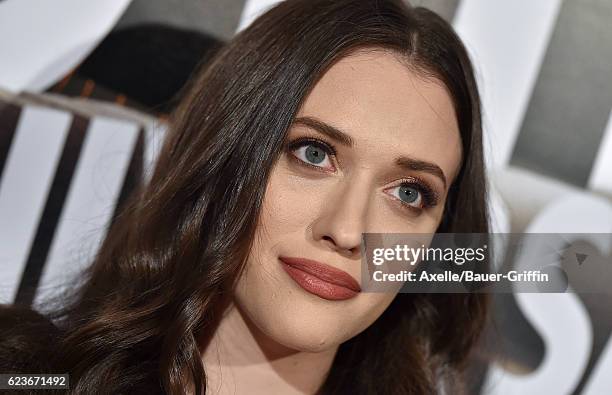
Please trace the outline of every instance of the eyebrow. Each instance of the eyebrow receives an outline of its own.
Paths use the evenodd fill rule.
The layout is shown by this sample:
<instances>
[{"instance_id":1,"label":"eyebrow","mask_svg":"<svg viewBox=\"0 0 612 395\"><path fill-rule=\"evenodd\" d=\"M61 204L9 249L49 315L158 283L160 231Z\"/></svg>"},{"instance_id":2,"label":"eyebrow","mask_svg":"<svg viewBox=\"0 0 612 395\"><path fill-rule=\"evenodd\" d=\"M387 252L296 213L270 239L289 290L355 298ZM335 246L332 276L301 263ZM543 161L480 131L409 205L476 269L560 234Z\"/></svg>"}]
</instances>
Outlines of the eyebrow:
<instances>
[{"instance_id":1,"label":"eyebrow","mask_svg":"<svg viewBox=\"0 0 612 395\"><path fill-rule=\"evenodd\" d=\"M315 130L325 135L341 144L350 148L354 147L354 140L346 133L331 125L313 117L306 116L302 117L299 117L294 120L294 124L301 125ZM441 180L446 189L447 184L447 180L441 168L437 165L433 163L410 157L402 156L395 159L394 164L403 169L415 171L420 171L432 174Z\"/></svg>"},{"instance_id":2,"label":"eyebrow","mask_svg":"<svg viewBox=\"0 0 612 395\"><path fill-rule=\"evenodd\" d=\"M320 132L324 134L343 145L351 148L354 146L354 142L352 138L347 134L343 132L337 128L324 122L312 117L297 117L294 122L296 124L300 124Z\"/></svg>"}]
</instances>

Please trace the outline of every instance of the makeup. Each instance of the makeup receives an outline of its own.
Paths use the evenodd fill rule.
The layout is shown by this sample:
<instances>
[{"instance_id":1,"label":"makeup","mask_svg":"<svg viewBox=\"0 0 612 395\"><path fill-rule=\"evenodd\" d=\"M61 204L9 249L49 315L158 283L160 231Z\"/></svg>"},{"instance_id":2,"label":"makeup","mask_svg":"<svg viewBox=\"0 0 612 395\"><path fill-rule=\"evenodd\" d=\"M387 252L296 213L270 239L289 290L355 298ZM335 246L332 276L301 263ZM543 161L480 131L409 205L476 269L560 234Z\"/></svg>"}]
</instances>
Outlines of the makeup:
<instances>
[{"instance_id":1,"label":"makeup","mask_svg":"<svg viewBox=\"0 0 612 395\"><path fill-rule=\"evenodd\" d=\"M352 298L358 295L361 290L358 282L349 274L341 270L320 262L304 258L284 257L279 257L280 263L292 279L302 288L308 292L327 300L344 300Z\"/></svg>"}]
</instances>

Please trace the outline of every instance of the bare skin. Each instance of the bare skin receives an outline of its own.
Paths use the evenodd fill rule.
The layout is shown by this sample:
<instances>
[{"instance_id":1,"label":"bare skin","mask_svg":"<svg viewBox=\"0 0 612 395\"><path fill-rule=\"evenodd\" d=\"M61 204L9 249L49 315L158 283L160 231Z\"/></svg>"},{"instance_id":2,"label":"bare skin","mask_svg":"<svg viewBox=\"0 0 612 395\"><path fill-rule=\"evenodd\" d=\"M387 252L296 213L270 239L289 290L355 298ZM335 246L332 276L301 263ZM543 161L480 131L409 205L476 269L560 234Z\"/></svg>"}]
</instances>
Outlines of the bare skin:
<instances>
[{"instance_id":1,"label":"bare skin","mask_svg":"<svg viewBox=\"0 0 612 395\"><path fill-rule=\"evenodd\" d=\"M283 153L273 169L267 188L257 234L247 265L238 283L232 307L227 312L203 356L209 391L213 394L313 394L325 379L340 344L358 334L374 322L392 302L395 293L360 293L355 297L344 300L326 300L303 289L283 270L279 256L310 258L342 270L360 280L360 241L363 232L434 233L441 219L448 189L459 169L461 158L461 142L452 101L443 85L437 80L424 78L399 61L395 55L380 50L357 52L339 61L324 75L304 102L288 135L288 143L303 137L314 138L334 147L336 154L325 154L325 159L314 164L306 154L308 144ZM419 191L415 201L405 202L398 193L400 183L417 178L438 197L435 203L425 205L425 196ZM339 129L353 141L350 148L314 127L313 121ZM427 170L406 169L395 165L396 157L407 157L431 164Z\"/></svg>"}]
</instances>

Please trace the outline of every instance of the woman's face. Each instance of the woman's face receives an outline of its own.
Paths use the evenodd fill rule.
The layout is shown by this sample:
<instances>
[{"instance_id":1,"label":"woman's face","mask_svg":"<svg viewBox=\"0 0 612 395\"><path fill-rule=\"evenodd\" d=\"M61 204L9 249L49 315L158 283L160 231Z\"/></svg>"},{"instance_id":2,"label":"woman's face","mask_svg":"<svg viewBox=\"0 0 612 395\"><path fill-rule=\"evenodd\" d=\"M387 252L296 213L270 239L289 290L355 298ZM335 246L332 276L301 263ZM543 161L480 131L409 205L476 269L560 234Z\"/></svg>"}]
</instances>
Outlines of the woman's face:
<instances>
[{"instance_id":1,"label":"woman's face","mask_svg":"<svg viewBox=\"0 0 612 395\"><path fill-rule=\"evenodd\" d=\"M400 63L392 53L380 51L360 51L340 60L325 73L304 102L288 134L287 147L273 169L268 184L254 244L236 290L235 302L245 319L261 334L281 345L296 350L315 352L334 347L356 335L375 321L394 299L396 293L376 293L356 292L350 280L326 267L338 268L359 283L361 266L360 245L362 233L434 233L440 221L449 186L458 172L461 159L461 143L456 117L450 96L440 82L422 77ZM324 264L323 268L290 258L304 258Z\"/></svg>"}]
</instances>

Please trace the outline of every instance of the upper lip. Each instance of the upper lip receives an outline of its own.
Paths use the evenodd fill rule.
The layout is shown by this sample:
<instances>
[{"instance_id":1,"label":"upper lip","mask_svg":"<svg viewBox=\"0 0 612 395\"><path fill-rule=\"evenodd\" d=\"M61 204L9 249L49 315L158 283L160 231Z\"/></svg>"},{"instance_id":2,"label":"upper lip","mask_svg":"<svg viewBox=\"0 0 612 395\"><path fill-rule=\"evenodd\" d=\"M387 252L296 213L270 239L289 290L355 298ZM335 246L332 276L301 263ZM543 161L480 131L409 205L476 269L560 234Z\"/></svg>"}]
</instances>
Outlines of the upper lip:
<instances>
[{"instance_id":1,"label":"upper lip","mask_svg":"<svg viewBox=\"0 0 612 395\"><path fill-rule=\"evenodd\" d=\"M347 288L356 292L360 292L361 288L359 284L351 275L344 271L331 266L330 265L306 258L288 257L280 257L278 258L286 264L319 278L324 281Z\"/></svg>"}]
</instances>

